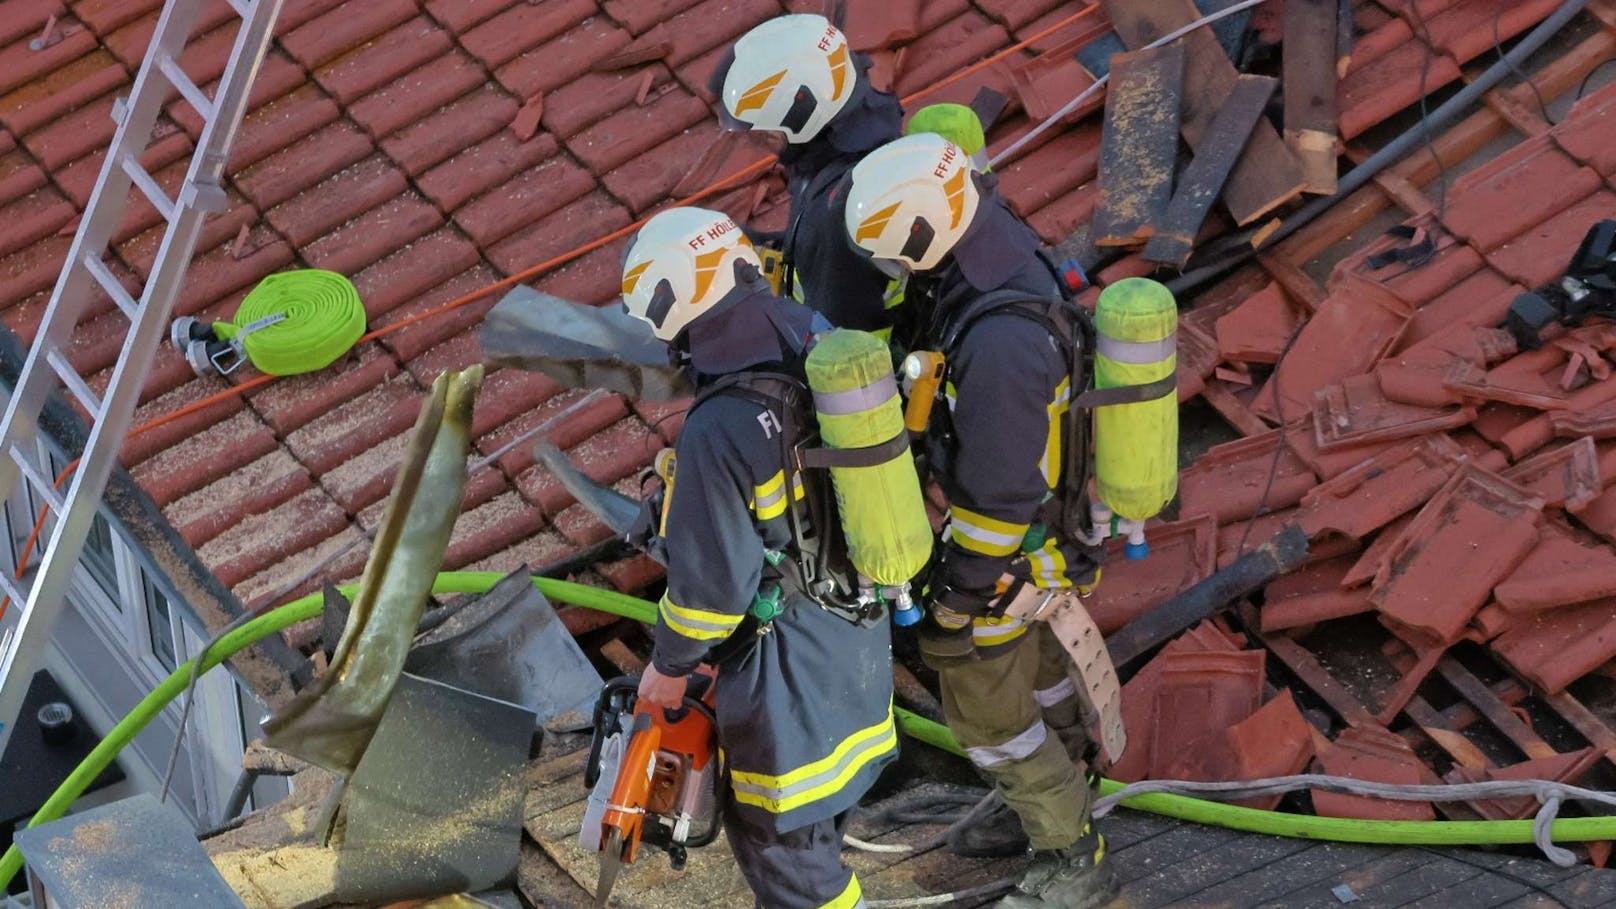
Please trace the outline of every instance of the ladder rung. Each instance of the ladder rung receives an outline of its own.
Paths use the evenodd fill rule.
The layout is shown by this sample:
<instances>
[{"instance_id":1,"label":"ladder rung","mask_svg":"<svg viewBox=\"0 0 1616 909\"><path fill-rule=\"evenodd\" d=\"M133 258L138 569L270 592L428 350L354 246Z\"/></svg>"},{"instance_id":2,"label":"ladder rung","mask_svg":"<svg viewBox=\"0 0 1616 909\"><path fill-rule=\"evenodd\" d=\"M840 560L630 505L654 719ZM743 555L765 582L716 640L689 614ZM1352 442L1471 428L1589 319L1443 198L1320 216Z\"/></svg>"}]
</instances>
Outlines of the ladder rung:
<instances>
[{"instance_id":1,"label":"ladder rung","mask_svg":"<svg viewBox=\"0 0 1616 909\"><path fill-rule=\"evenodd\" d=\"M85 268L131 322L135 321L138 315L139 305L96 253L87 251L82 261Z\"/></svg>"},{"instance_id":2,"label":"ladder rung","mask_svg":"<svg viewBox=\"0 0 1616 909\"><path fill-rule=\"evenodd\" d=\"M13 604L19 612L27 605L27 593L20 582L10 571L0 570L0 592L11 599ZM0 648L1 653L4 648Z\"/></svg>"},{"instance_id":3,"label":"ladder rung","mask_svg":"<svg viewBox=\"0 0 1616 909\"><path fill-rule=\"evenodd\" d=\"M159 68L168 79L204 120L212 120L215 105L181 68L173 57L164 55L160 60Z\"/></svg>"},{"instance_id":4,"label":"ladder rung","mask_svg":"<svg viewBox=\"0 0 1616 909\"><path fill-rule=\"evenodd\" d=\"M90 415L92 421L100 421L102 402L59 349L54 349L47 353L46 358L59 377Z\"/></svg>"},{"instance_id":5,"label":"ladder rung","mask_svg":"<svg viewBox=\"0 0 1616 909\"><path fill-rule=\"evenodd\" d=\"M134 155L126 153L121 161L122 168L142 191L164 219L172 221L174 217L174 204L151 176L139 163Z\"/></svg>"},{"instance_id":6,"label":"ladder rung","mask_svg":"<svg viewBox=\"0 0 1616 909\"><path fill-rule=\"evenodd\" d=\"M15 442L9 448L10 456L33 485L39 494L59 517L65 509L64 499L51 478L44 476L37 468L33 460Z\"/></svg>"}]
</instances>

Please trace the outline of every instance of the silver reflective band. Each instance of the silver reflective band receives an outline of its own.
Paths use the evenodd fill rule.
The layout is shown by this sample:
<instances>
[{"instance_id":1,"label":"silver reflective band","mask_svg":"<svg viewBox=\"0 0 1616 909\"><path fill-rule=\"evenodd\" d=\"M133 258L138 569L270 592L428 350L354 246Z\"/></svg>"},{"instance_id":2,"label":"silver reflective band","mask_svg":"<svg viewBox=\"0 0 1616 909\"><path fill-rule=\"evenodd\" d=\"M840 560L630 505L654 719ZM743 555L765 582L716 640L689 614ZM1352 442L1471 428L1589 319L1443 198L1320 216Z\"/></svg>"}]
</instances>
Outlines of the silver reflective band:
<instances>
[{"instance_id":1,"label":"silver reflective band","mask_svg":"<svg viewBox=\"0 0 1616 909\"><path fill-rule=\"evenodd\" d=\"M967 755L974 764L981 768L986 769L1011 761L1027 759L1046 742L1048 729L1041 720L1007 742L997 746L981 746L965 748Z\"/></svg>"},{"instance_id":2,"label":"silver reflective band","mask_svg":"<svg viewBox=\"0 0 1616 909\"><path fill-rule=\"evenodd\" d=\"M1157 341L1141 342L1122 341L1102 335L1098 337L1097 354L1117 362L1140 365L1156 363L1174 355L1176 351L1176 331L1166 337Z\"/></svg>"},{"instance_id":3,"label":"silver reflective band","mask_svg":"<svg viewBox=\"0 0 1616 909\"><path fill-rule=\"evenodd\" d=\"M1035 690L1034 698L1041 707L1049 708L1077 695L1077 687L1071 678L1067 677L1051 688Z\"/></svg>"},{"instance_id":4,"label":"silver reflective band","mask_svg":"<svg viewBox=\"0 0 1616 909\"><path fill-rule=\"evenodd\" d=\"M816 411L823 415L836 416L848 415L875 409L899 395L894 375L886 375L868 385L843 391L822 393L814 392L813 397Z\"/></svg>"}]
</instances>

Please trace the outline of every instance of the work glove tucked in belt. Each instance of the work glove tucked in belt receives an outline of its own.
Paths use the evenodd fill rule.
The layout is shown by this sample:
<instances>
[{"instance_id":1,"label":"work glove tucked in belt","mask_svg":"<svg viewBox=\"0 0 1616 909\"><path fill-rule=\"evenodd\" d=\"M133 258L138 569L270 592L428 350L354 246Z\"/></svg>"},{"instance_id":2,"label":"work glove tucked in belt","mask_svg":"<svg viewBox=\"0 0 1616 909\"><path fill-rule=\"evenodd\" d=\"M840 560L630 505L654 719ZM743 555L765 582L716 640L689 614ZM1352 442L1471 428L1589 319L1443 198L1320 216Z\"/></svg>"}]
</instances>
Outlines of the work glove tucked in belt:
<instances>
[{"instance_id":1,"label":"work glove tucked in belt","mask_svg":"<svg viewBox=\"0 0 1616 909\"><path fill-rule=\"evenodd\" d=\"M992 592L975 592L958 590L935 582L926 592L927 619L921 623L918 638L920 652L926 665L936 671L978 660L972 629L973 618L989 613L994 597Z\"/></svg>"}]
</instances>

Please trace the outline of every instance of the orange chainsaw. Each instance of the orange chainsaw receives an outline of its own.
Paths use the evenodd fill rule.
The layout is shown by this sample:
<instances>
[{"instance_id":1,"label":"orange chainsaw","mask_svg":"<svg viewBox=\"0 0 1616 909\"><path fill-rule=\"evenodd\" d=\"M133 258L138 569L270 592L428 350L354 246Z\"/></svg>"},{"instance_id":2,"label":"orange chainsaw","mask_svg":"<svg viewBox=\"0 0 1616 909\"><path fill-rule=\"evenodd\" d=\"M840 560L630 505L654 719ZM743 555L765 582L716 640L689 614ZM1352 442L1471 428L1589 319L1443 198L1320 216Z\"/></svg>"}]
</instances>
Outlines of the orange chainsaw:
<instances>
[{"instance_id":1,"label":"orange chainsaw","mask_svg":"<svg viewBox=\"0 0 1616 909\"><path fill-rule=\"evenodd\" d=\"M712 669L703 666L690 675L683 707L673 712L636 704L638 678L620 678L606 684L594 711L594 730L584 782L591 790L579 836L580 847L600 853L601 869L596 892L597 905L604 907L621 868L636 861L641 843L666 850L674 870L683 870L689 848L713 843L719 831L721 803L726 784L723 765L717 746Z\"/></svg>"}]
</instances>

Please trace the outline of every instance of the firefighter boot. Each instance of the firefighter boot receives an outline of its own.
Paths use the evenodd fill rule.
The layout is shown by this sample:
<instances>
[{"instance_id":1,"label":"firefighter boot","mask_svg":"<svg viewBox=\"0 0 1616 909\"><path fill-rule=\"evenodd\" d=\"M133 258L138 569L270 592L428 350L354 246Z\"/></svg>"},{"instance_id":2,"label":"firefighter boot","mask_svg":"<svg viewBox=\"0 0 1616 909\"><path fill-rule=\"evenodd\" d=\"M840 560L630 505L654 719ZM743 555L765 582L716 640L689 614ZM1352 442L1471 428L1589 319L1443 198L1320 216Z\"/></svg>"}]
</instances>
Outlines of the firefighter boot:
<instances>
[{"instance_id":1,"label":"firefighter boot","mask_svg":"<svg viewBox=\"0 0 1616 909\"><path fill-rule=\"evenodd\" d=\"M1120 889L1112 868L1104 859L1106 848L1103 836L1092 828L1077 843L1063 849L1034 851L1031 864L1014 891L997 903L998 909L1040 909L1045 906L1060 909L1096 909L1109 903L1118 895Z\"/></svg>"},{"instance_id":2,"label":"firefighter boot","mask_svg":"<svg viewBox=\"0 0 1616 909\"><path fill-rule=\"evenodd\" d=\"M960 857L983 858L1013 857L1026 854L1029 847L1029 840L1019 816L1001 801L993 811L980 821L950 832L948 842L949 852Z\"/></svg>"}]
</instances>

